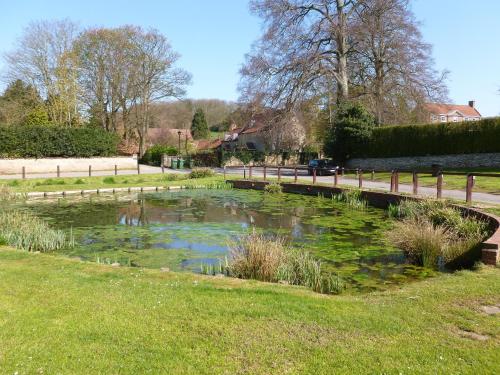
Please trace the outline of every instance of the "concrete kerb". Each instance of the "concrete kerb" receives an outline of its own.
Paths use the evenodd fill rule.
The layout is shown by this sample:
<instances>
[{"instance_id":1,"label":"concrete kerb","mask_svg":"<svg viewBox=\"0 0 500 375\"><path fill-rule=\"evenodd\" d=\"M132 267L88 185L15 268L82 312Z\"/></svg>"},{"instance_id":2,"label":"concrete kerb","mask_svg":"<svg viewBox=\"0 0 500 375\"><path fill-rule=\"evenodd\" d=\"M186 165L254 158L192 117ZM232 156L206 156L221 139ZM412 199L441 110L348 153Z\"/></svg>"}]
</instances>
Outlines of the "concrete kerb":
<instances>
[{"instance_id":1,"label":"concrete kerb","mask_svg":"<svg viewBox=\"0 0 500 375\"><path fill-rule=\"evenodd\" d=\"M493 234L481 244L481 259L484 264L491 265L495 265L499 263L500 259L500 218L495 215L483 212L474 208L453 204L453 206L459 209L463 212L487 222ZM371 206L385 209L391 204L396 204L404 200L421 200L425 198L414 197L387 192L370 191L364 190L360 194ZM349 189L316 185L312 185L289 183L282 183L283 192L299 194L330 197ZM263 190L269 182L265 181L235 180L227 180L226 182L231 184L234 188L245 189Z\"/></svg>"}]
</instances>

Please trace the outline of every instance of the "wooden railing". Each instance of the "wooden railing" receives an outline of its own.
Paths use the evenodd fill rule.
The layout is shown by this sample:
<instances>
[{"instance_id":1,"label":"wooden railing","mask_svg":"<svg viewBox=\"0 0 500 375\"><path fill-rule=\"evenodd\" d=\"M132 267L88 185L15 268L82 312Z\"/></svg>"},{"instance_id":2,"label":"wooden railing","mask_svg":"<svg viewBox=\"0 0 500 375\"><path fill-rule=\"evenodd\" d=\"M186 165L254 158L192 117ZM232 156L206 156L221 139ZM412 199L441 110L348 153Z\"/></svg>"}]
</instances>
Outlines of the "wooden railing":
<instances>
[{"instance_id":1,"label":"wooden railing","mask_svg":"<svg viewBox=\"0 0 500 375\"><path fill-rule=\"evenodd\" d=\"M412 174L412 192L415 196L419 194L419 175L424 175L432 174L436 179L436 198L442 199L444 175L464 176L465 182L465 199L467 203L471 203L473 189L476 177L488 177L499 178L499 188L500 186L500 173L478 173L480 172L467 173L425 170L404 170L400 169L388 170L372 170L366 171L366 173L373 182L377 173L390 173L390 192L399 193L399 189L400 173ZM306 166L271 166L267 165L259 166L251 166L242 165L238 166L224 167L224 179L228 170L234 169L241 170L244 178L252 179L254 176L254 171L258 169L262 170L262 177L264 181L268 180L268 172L275 169L278 181L282 181L282 171L293 171L292 175L295 183L298 181L298 171L305 171L311 172L313 185L317 183L317 178L318 172L324 171L324 168L310 168ZM342 178L349 172L354 172L358 181L358 187L362 189L365 179L365 171L361 169L349 169L341 167L337 167L333 174L333 186L337 186Z\"/></svg>"}]
</instances>

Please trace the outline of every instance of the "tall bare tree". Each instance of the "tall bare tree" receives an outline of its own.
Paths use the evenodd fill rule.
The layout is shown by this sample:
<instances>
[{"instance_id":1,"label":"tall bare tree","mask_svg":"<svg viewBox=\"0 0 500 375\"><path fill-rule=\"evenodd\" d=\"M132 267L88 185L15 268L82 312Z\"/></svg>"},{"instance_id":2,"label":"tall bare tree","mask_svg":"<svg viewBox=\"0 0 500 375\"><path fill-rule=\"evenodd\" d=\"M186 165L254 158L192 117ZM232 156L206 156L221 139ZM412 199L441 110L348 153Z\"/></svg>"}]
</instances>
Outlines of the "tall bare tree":
<instances>
[{"instance_id":1,"label":"tall bare tree","mask_svg":"<svg viewBox=\"0 0 500 375\"><path fill-rule=\"evenodd\" d=\"M135 114L135 128L137 132L139 140L139 153L141 157L144 154L148 130L151 124L151 104L160 100L168 98L181 98L185 93L184 87L190 82L191 78L189 74L183 70L175 67L175 64L179 56L172 48L166 37L161 34L156 30L145 31L137 27L133 39L134 52L133 55L137 65L137 74L135 75L134 88L135 93L133 106Z\"/></svg>"},{"instance_id":2,"label":"tall bare tree","mask_svg":"<svg viewBox=\"0 0 500 375\"><path fill-rule=\"evenodd\" d=\"M349 56L353 51L351 32L352 20L363 6L364 0L252 0L251 11L263 19L265 30L264 34L254 46L252 51L247 57L247 62L241 71L243 79L240 87L244 98L262 95L267 103L273 105L290 106L318 93L328 87L335 86L337 101L341 102L349 98Z\"/></svg>"},{"instance_id":3,"label":"tall bare tree","mask_svg":"<svg viewBox=\"0 0 500 375\"><path fill-rule=\"evenodd\" d=\"M359 95L364 97L364 101L374 113L379 124L388 123L395 123L407 120L408 112L416 107L424 101L441 99L446 96L446 87L444 82L447 72L439 73L435 71L431 53L432 47L423 41L419 26L409 6L409 0L366 0L364 12L359 12L353 28L353 36L356 41L356 52L351 56L352 76L351 82L356 87L355 92Z\"/></svg>"},{"instance_id":4,"label":"tall bare tree","mask_svg":"<svg viewBox=\"0 0 500 375\"><path fill-rule=\"evenodd\" d=\"M78 33L78 27L68 19L60 21L46 21L34 22L28 25L14 50L4 56L8 70L4 76L9 82L20 79L34 86L46 101L50 117L56 123L71 125L78 121L79 116L78 101L78 87L74 73L77 63L72 52L73 42Z\"/></svg>"}]
</instances>

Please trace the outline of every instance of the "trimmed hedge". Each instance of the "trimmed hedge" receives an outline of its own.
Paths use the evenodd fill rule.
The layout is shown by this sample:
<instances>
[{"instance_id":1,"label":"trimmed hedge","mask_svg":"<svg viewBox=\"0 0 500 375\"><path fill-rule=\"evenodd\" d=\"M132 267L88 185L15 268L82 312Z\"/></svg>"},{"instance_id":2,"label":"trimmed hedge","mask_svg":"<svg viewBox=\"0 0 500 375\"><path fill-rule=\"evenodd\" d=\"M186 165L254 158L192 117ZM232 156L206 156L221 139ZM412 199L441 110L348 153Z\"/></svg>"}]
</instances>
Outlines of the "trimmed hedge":
<instances>
[{"instance_id":1,"label":"trimmed hedge","mask_svg":"<svg viewBox=\"0 0 500 375\"><path fill-rule=\"evenodd\" d=\"M101 128L92 126L71 128L52 125L24 125L22 126L0 126L0 157L9 158L34 157L38 158L43 157L78 157L111 156L116 155L119 138L116 134L108 132Z\"/></svg>"},{"instance_id":2,"label":"trimmed hedge","mask_svg":"<svg viewBox=\"0 0 500 375\"><path fill-rule=\"evenodd\" d=\"M495 118L472 122L448 123L402 126L392 126L375 128L371 139L366 147L355 151L353 157L395 157L437 155L500 152L500 118Z\"/></svg>"},{"instance_id":3,"label":"trimmed hedge","mask_svg":"<svg viewBox=\"0 0 500 375\"><path fill-rule=\"evenodd\" d=\"M174 156L178 154L177 148L171 146L163 145L154 145L147 149L140 162L147 164L155 166L161 166L161 161L162 155L165 154L170 156Z\"/></svg>"}]
</instances>

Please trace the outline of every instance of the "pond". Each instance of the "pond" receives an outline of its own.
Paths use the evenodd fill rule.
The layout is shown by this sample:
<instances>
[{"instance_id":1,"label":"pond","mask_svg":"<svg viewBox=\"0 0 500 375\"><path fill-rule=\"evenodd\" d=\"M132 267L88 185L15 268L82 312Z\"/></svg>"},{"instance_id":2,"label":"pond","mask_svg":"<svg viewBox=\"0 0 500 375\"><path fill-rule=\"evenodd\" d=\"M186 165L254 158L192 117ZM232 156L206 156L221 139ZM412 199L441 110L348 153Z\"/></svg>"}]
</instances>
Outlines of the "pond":
<instances>
[{"instance_id":1,"label":"pond","mask_svg":"<svg viewBox=\"0 0 500 375\"><path fill-rule=\"evenodd\" d=\"M30 203L27 207L37 215L49 221L52 226L72 233L76 241L76 247L62 251L68 255L86 260L152 268L167 267L172 270L200 272L200 264L217 263L228 254L228 242L254 230L270 235L284 236L292 246L311 252L320 260L326 270L338 273L346 279L350 288L361 291L381 289L431 275L432 271L410 264L402 252L387 243L386 232L392 227L392 222L383 210L368 207L364 210L351 209L348 205L325 198L287 194L273 195L255 191L231 189L215 190L181 190L183 191L60 199L56 201L41 200Z\"/></svg>"}]
</instances>

